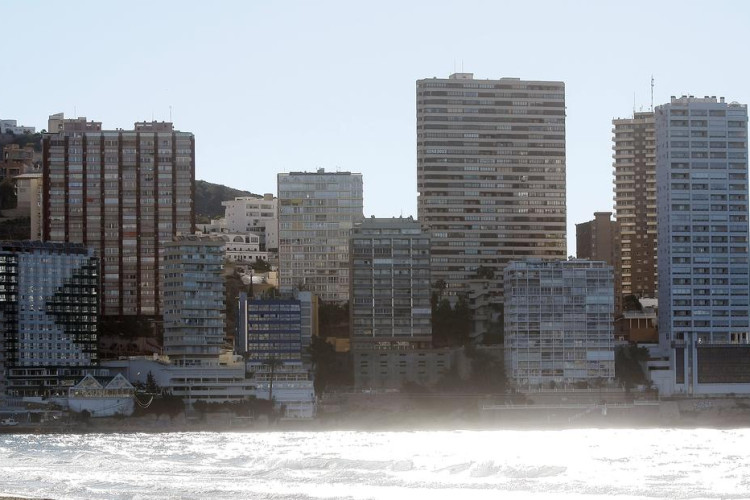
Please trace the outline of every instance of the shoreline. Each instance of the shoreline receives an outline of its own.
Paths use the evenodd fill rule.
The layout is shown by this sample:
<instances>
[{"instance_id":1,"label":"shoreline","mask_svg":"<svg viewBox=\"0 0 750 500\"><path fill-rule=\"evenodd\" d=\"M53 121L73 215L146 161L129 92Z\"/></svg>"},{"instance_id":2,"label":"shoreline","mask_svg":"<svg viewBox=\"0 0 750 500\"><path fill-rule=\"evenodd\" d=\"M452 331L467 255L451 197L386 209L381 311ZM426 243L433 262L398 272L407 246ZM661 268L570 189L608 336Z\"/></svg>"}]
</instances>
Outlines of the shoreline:
<instances>
[{"instance_id":1,"label":"shoreline","mask_svg":"<svg viewBox=\"0 0 750 500\"><path fill-rule=\"evenodd\" d=\"M61 426L48 427L39 424L23 425L0 429L0 435L85 434L156 434L198 432L237 433L298 432L371 432L532 431L593 430L604 429L708 429L725 430L750 428L750 410L720 414L708 413L687 415L666 419L656 413L633 415L624 414L590 415L574 419L570 412L553 414L537 410L527 410L501 414L489 414L477 413L448 416L427 412L407 412L396 414L380 413L355 414L330 416L326 415L310 420L269 422L264 419L239 425L226 415L213 415L208 420L192 421L180 415L171 420L166 418L156 419L149 416L115 419L107 418Z\"/></svg>"}]
</instances>

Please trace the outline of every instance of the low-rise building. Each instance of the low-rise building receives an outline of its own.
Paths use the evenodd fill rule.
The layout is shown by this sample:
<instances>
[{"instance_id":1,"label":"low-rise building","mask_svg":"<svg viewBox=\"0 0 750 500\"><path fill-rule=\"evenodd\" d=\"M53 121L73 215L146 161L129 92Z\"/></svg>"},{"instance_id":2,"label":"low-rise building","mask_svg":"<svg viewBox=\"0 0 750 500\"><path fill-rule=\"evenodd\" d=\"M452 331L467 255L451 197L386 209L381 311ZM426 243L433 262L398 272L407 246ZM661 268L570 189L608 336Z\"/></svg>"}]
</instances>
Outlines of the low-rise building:
<instances>
[{"instance_id":1,"label":"low-rise building","mask_svg":"<svg viewBox=\"0 0 750 500\"><path fill-rule=\"evenodd\" d=\"M225 209L224 225L229 233L257 233L260 237L260 247L263 252L278 252L278 217L277 200L273 195L268 193L260 197L237 197L233 200L221 202Z\"/></svg>"},{"instance_id":2,"label":"low-rise building","mask_svg":"<svg viewBox=\"0 0 750 500\"><path fill-rule=\"evenodd\" d=\"M415 350L411 349L399 350L392 349L382 350L371 349L354 351L352 353L354 368L355 387L359 389L400 389L411 383L427 387L435 385L452 367L455 349L425 349Z\"/></svg>"},{"instance_id":3,"label":"low-rise building","mask_svg":"<svg viewBox=\"0 0 750 500\"><path fill-rule=\"evenodd\" d=\"M93 417L108 417L116 415L129 416L134 413L134 401L135 387L121 374L117 374L113 377L95 377L89 374L74 386L68 389L67 399L66 403L69 410L79 413L86 411Z\"/></svg>"},{"instance_id":4,"label":"low-rise building","mask_svg":"<svg viewBox=\"0 0 750 500\"><path fill-rule=\"evenodd\" d=\"M9 134L22 135L35 133L35 127L26 126L18 125L17 120L5 119L0 119L0 133Z\"/></svg>"},{"instance_id":5,"label":"low-rise building","mask_svg":"<svg viewBox=\"0 0 750 500\"><path fill-rule=\"evenodd\" d=\"M248 362L248 372L252 374L251 381L255 389L255 394L257 398L273 400L275 409L281 412L283 417L289 419L309 419L314 417L316 411L314 383L309 370L302 362L284 362L274 366L268 363Z\"/></svg>"},{"instance_id":6,"label":"low-rise building","mask_svg":"<svg viewBox=\"0 0 750 500\"><path fill-rule=\"evenodd\" d=\"M261 235L250 232L242 234L232 233L222 233L218 236L225 241L224 250L225 248L225 258L230 261L234 262L253 263L259 260L264 261L269 261L269 253L265 251L261 251Z\"/></svg>"}]
</instances>

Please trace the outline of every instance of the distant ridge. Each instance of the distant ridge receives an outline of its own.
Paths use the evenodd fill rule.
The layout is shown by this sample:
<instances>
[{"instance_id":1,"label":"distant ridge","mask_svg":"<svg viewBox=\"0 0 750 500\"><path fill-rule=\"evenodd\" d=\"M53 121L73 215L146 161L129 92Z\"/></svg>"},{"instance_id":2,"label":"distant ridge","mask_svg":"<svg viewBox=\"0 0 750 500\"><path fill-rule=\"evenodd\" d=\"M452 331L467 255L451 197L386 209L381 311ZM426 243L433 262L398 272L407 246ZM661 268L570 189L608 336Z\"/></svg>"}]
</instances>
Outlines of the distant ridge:
<instances>
[{"instance_id":1,"label":"distant ridge","mask_svg":"<svg viewBox=\"0 0 750 500\"><path fill-rule=\"evenodd\" d=\"M260 198L263 196L246 191L240 190L217 184L215 184L200 180L195 180L195 207L196 221L200 223L207 220L223 216L225 211L220 202L224 201L232 200L236 197L245 197L250 196Z\"/></svg>"}]
</instances>

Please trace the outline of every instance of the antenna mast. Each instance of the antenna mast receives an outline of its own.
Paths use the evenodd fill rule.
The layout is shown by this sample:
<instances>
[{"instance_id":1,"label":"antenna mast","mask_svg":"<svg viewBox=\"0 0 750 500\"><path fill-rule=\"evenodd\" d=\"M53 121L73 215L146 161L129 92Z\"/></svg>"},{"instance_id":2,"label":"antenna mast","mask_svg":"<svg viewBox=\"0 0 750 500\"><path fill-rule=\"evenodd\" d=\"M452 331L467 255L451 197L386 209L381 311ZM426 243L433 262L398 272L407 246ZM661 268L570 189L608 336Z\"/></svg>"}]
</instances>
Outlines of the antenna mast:
<instances>
[{"instance_id":1,"label":"antenna mast","mask_svg":"<svg viewBox=\"0 0 750 500\"><path fill-rule=\"evenodd\" d=\"M654 108L654 104L653 106L654 100L654 78L652 74L651 79L651 112L653 112Z\"/></svg>"}]
</instances>

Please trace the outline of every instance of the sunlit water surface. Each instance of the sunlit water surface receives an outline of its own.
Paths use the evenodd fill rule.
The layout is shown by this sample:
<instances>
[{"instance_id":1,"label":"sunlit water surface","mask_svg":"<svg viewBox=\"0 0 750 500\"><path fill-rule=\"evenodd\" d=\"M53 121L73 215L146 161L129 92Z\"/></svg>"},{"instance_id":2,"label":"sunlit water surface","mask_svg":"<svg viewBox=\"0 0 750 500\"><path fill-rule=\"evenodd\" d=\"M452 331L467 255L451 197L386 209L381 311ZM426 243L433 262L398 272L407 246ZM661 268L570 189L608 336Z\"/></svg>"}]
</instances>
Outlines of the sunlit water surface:
<instances>
[{"instance_id":1,"label":"sunlit water surface","mask_svg":"<svg viewBox=\"0 0 750 500\"><path fill-rule=\"evenodd\" d=\"M750 430L680 430L628 430L393 432L186 433L154 434L24 435L0 435L0 493L59 499L231 498L292 499L303 498L384 499L553 498L650 498L719 499L750 498Z\"/></svg>"}]
</instances>

